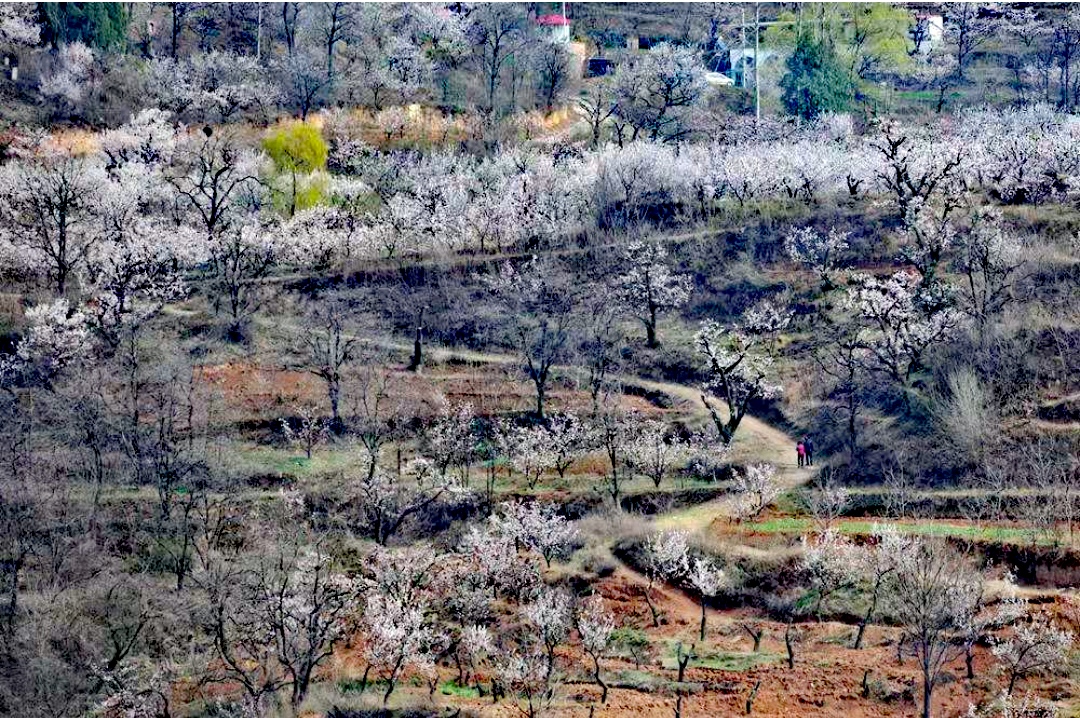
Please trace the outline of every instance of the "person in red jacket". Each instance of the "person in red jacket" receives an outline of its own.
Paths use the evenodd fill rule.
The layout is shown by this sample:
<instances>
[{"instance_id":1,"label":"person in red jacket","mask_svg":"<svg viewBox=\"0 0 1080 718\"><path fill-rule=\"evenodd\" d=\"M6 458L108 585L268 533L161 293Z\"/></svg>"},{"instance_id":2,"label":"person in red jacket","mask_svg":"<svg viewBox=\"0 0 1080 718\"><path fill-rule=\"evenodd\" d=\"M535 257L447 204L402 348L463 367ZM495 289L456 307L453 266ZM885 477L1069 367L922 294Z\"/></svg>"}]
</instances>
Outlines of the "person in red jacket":
<instances>
[{"instance_id":1,"label":"person in red jacket","mask_svg":"<svg viewBox=\"0 0 1080 718\"><path fill-rule=\"evenodd\" d=\"M804 442L801 439L797 444L796 450L797 452L798 466L803 467L805 462L806 456L806 451Z\"/></svg>"}]
</instances>

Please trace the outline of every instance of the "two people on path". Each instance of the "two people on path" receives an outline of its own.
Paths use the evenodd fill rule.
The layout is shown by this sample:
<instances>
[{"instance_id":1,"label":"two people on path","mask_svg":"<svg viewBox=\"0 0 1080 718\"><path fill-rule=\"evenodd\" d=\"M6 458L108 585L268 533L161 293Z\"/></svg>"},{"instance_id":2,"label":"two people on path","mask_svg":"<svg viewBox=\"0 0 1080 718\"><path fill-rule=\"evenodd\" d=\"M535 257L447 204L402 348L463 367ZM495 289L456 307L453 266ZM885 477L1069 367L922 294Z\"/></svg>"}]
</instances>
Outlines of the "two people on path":
<instances>
[{"instance_id":1,"label":"two people on path","mask_svg":"<svg viewBox=\"0 0 1080 718\"><path fill-rule=\"evenodd\" d=\"M814 447L812 439L805 435L797 444L796 449L797 453L798 465L800 468L813 466L813 453Z\"/></svg>"}]
</instances>

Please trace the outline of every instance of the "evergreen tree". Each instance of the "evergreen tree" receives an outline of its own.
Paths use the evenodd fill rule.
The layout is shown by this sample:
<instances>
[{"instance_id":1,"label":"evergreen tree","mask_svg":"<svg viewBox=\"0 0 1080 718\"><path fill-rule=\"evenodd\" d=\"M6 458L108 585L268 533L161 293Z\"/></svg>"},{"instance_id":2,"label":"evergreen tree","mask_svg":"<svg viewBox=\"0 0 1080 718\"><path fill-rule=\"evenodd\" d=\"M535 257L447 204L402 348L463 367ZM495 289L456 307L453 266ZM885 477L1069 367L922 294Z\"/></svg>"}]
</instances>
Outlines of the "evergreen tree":
<instances>
[{"instance_id":1,"label":"evergreen tree","mask_svg":"<svg viewBox=\"0 0 1080 718\"><path fill-rule=\"evenodd\" d=\"M127 41L128 13L123 3L60 2L56 3L38 3L43 26L43 40L54 47L73 42L79 42L101 50L123 50Z\"/></svg>"},{"instance_id":2,"label":"evergreen tree","mask_svg":"<svg viewBox=\"0 0 1080 718\"><path fill-rule=\"evenodd\" d=\"M847 109L854 96L854 84L848 71L843 67L830 43L816 40L808 33L802 33L798 39L794 51L786 62L787 72L781 80L783 105L788 113L809 120L827 112L841 112Z\"/></svg>"}]
</instances>

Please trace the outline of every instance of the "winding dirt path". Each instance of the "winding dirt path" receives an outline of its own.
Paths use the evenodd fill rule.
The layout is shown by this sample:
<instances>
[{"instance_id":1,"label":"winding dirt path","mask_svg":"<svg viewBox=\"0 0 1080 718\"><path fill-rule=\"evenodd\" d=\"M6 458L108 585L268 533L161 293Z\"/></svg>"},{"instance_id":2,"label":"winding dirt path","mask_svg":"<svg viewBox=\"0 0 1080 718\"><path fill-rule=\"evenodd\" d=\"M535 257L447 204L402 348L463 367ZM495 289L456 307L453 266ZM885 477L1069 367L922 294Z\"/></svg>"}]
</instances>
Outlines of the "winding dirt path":
<instances>
[{"instance_id":1,"label":"winding dirt path","mask_svg":"<svg viewBox=\"0 0 1080 718\"><path fill-rule=\"evenodd\" d=\"M731 459L741 463L768 463L777 467L778 475L786 493L810 481L813 470L798 467L795 451L796 439L782 430L751 415L746 415L741 422L732 447ZM706 428L712 420L700 399L701 390L696 386L645 379L631 375L617 375L612 379L621 384L665 395L672 401L673 409L686 417L698 428ZM722 497L716 500L663 514L654 521L657 527L662 529L677 528L695 533L703 532L716 518L726 518L732 515L732 497ZM520 364L520 359L515 355L427 346L425 350L428 363L438 364L452 361L509 366ZM395 341L363 339L382 348L408 353L412 346ZM556 367L565 371L571 367Z\"/></svg>"}]
</instances>

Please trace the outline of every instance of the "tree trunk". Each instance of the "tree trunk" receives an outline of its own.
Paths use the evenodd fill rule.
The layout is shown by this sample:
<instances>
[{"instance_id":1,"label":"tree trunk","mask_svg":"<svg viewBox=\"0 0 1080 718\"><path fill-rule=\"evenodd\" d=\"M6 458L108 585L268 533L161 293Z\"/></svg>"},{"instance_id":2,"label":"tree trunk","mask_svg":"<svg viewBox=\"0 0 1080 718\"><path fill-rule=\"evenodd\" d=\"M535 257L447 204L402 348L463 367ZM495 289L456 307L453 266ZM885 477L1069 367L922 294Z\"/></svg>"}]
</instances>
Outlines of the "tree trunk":
<instances>
[{"instance_id":1,"label":"tree trunk","mask_svg":"<svg viewBox=\"0 0 1080 718\"><path fill-rule=\"evenodd\" d=\"M923 690L923 695L922 718L931 718L932 697L933 683L925 667L923 678L924 683Z\"/></svg>"},{"instance_id":2,"label":"tree trunk","mask_svg":"<svg viewBox=\"0 0 1080 718\"><path fill-rule=\"evenodd\" d=\"M536 389L536 415L538 420L543 421L545 417L544 412L545 395L546 391L545 383L542 379L538 379L534 382Z\"/></svg>"},{"instance_id":3,"label":"tree trunk","mask_svg":"<svg viewBox=\"0 0 1080 718\"><path fill-rule=\"evenodd\" d=\"M647 346L650 348L657 348L659 344L657 337L657 312L655 307L649 307L649 315L644 322L647 338Z\"/></svg>"},{"instance_id":4,"label":"tree trunk","mask_svg":"<svg viewBox=\"0 0 1080 718\"><path fill-rule=\"evenodd\" d=\"M704 641L706 634L706 599L703 594L701 597L701 608L700 631L700 640Z\"/></svg>"},{"instance_id":5,"label":"tree trunk","mask_svg":"<svg viewBox=\"0 0 1080 718\"><path fill-rule=\"evenodd\" d=\"M420 373L422 366L423 316L424 310L421 308L418 315L414 335L413 351L408 369L413 372Z\"/></svg>"},{"instance_id":6,"label":"tree trunk","mask_svg":"<svg viewBox=\"0 0 1080 718\"><path fill-rule=\"evenodd\" d=\"M331 421L333 429L335 433L339 430L341 423L339 410L340 398L340 386L337 381L331 380L328 384L328 395L331 406Z\"/></svg>"},{"instance_id":7,"label":"tree trunk","mask_svg":"<svg viewBox=\"0 0 1080 718\"><path fill-rule=\"evenodd\" d=\"M870 621L876 609L876 605L878 598L878 586L875 585L872 595L871 604L859 624L855 640L853 644L853 649L861 649L866 627Z\"/></svg>"},{"instance_id":8,"label":"tree trunk","mask_svg":"<svg viewBox=\"0 0 1080 718\"><path fill-rule=\"evenodd\" d=\"M745 707L745 715L752 715L753 702L761 686L761 682L760 680L756 682L746 700Z\"/></svg>"},{"instance_id":9,"label":"tree trunk","mask_svg":"<svg viewBox=\"0 0 1080 718\"><path fill-rule=\"evenodd\" d=\"M594 679L598 686L600 686L602 692L601 699L602 704L606 703L606 699L608 694L608 688L601 676L599 657L598 655L593 655L594 669Z\"/></svg>"},{"instance_id":10,"label":"tree trunk","mask_svg":"<svg viewBox=\"0 0 1080 718\"><path fill-rule=\"evenodd\" d=\"M645 588L643 591L643 595L651 614L654 627L659 627L659 611L652 601L650 595L651 586Z\"/></svg>"}]
</instances>

